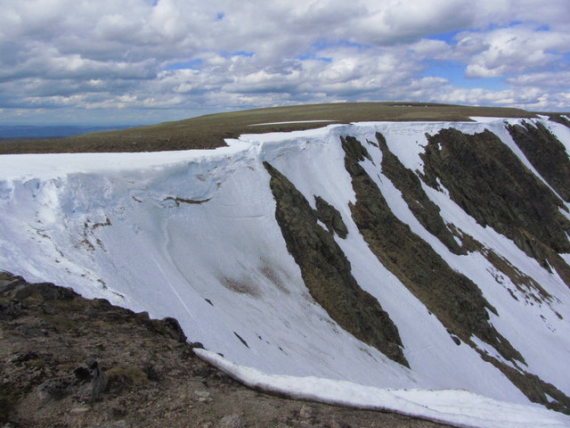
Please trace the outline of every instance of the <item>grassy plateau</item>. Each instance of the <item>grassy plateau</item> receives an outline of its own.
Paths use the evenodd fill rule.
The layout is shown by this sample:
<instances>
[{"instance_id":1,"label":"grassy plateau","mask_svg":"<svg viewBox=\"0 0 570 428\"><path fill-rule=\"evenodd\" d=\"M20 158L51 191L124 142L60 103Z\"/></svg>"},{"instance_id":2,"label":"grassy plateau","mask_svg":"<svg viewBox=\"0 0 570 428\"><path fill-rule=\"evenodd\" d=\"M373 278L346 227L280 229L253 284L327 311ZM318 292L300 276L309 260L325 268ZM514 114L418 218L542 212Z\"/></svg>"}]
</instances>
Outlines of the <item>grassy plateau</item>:
<instances>
[{"instance_id":1,"label":"grassy plateau","mask_svg":"<svg viewBox=\"0 0 570 428\"><path fill-rule=\"evenodd\" d=\"M368 102L366 103L344 103L307 105L267 108L206 115L179 121L169 122L117 131L100 132L65 138L49 139L24 139L0 141L0 154L78 152L131 152L199 149L210 149L225 145L224 138L235 138L245 133L283 132L321 127L330 123L347 123L361 121L468 121L470 116L505 117L529 118L536 117L534 113L512 108L497 108L465 106L425 103L388 102L390 103ZM313 121L304 123L276 123L274 122Z\"/></svg>"}]
</instances>

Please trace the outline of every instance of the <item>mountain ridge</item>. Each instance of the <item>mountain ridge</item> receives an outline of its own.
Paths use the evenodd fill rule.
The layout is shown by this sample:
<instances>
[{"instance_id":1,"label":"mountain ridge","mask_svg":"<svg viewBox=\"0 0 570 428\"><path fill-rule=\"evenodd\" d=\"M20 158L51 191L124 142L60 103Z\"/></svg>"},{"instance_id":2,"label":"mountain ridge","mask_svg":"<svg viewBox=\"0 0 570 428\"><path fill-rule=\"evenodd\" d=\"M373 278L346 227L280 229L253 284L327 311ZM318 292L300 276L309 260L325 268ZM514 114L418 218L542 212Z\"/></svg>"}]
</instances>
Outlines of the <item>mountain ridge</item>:
<instances>
[{"instance_id":1,"label":"mountain ridge","mask_svg":"<svg viewBox=\"0 0 570 428\"><path fill-rule=\"evenodd\" d=\"M238 138L241 134L250 133L285 132L318 128L327 122L340 123L371 121L468 121L473 116L533 118L537 114L514 108L498 108L426 103L398 102L370 103L313 104L296 106L277 107L211 114L188 119L114 131L93 133L62 139L1 141L0 154L78 152L127 152L198 149L212 149L224 146L226 138ZM551 116L563 120L557 113Z\"/></svg>"},{"instance_id":2,"label":"mountain ridge","mask_svg":"<svg viewBox=\"0 0 570 428\"><path fill-rule=\"evenodd\" d=\"M3 173L0 198L6 216L0 222L0 267L22 275L71 285L81 294L106 298L119 305L150 312L153 317L171 316L178 319L189 340L202 342L210 352L223 354L225 362L265 372L277 383L279 376L293 376L291 388L305 375L363 387L434 390L463 389L495 399L528 405L529 401L566 413L570 410L570 380L563 373L563 361L568 352L570 306L567 202L562 196L570 187L567 174L570 127L545 118L481 118L460 122L374 122L330 125L310 130L242 135L217 150L147 153L0 156ZM553 162L541 164L527 142L538 136ZM479 426L509 426L488 420ZM546 169L555 171L548 178L539 172Z\"/></svg>"}]
</instances>

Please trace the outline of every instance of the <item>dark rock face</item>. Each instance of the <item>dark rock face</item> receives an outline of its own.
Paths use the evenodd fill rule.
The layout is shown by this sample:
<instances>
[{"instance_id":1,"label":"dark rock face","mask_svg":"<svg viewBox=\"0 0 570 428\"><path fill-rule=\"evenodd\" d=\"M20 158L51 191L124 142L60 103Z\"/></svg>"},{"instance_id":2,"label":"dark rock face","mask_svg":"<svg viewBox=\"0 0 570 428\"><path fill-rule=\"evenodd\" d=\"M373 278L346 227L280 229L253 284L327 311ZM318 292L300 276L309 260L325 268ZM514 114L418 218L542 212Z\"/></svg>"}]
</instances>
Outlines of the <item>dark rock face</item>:
<instances>
[{"instance_id":1,"label":"dark rock face","mask_svg":"<svg viewBox=\"0 0 570 428\"><path fill-rule=\"evenodd\" d=\"M550 409L561 412L566 414L570 414L570 398L552 384L544 381L537 376L527 372L520 368L516 369L483 352L480 352L482 358L497 367L530 401L541 404Z\"/></svg>"},{"instance_id":2,"label":"dark rock face","mask_svg":"<svg viewBox=\"0 0 570 428\"><path fill-rule=\"evenodd\" d=\"M553 113L546 113L546 114L550 120L564 125L568 127L570 127L570 120L569 120L564 116L568 116L568 115Z\"/></svg>"},{"instance_id":3,"label":"dark rock face","mask_svg":"<svg viewBox=\"0 0 570 428\"><path fill-rule=\"evenodd\" d=\"M424 162L424 181L431 186L439 189L439 182L448 190L451 198L482 225L489 225L512 240L530 256L535 258L545 267L553 266L564 280L570 285L570 269L557 253L568 252L569 246L566 234L570 224L559 211L563 206L560 200L530 172L510 150L495 135L488 131L473 135L466 135L454 129L444 129L434 136L428 136L428 145L422 158ZM520 368L521 358L515 358L516 369L479 350L482 358L495 366L532 401L542 404L552 409L568 413L570 409L570 399L555 387ZM506 261L459 231L454 231L464 242L464 247L469 251L479 251L500 271L507 276L522 290L535 290L542 300L551 298L538 283L524 275ZM541 156L542 151L547 151L549 156L562 156L561 147L556 145L544 128L511 127L510 131L520 146L525 144L528 158ZM558 179L550 183L556 190L565 188L565 175L567 156L564 152L564 158L551 167L557 174ZM549 148L530 147L534 138L549 140L545 143ZM513 348L504 338L497 335L493 341L501 347ZM537 170L548 168L548 160L535 160ZM497 348L504 358L507 354ZM555 399L549 401L546 394Z\"/></svg>"},{"instance_id":4,"label":"dark rock face","mask_svg":"<svg viewBox=\"0 0 570 428\"><path fill-rule=\"evenodd\" d=\"M23 307L20 301L9 301L7 302L0 302L0 320L11 320L19 317L23 312Z\"/></svg>"},{"instance_id":5,"label":"dark rock face","mask_svg":"<svg viewBox=\"0 0 570 428\"><path fill-rule=\"evenodd\" d=\"M522 356L490 323L488 310L500 316L482 295L480 290L471 280L455 271L425 242L411 231L409 227L394 216L377 186L358 163L365 158L364 149L358 140L347 136L342 142L346 153L345 164L350 174L357 201L351 208L354 220L371 250L386 267L399 278L402 282L447 328L454 341L458 342L459 338L477 350L481 358L497 367L519 389L532 401L565 413L570 413L570 399L554 386L527 372L519 367L526 364ZM503 260L487 251L467 236L462 236L467 250L480 251L501 271L514 278L521 287L533 288L546 299L550 298L540 286ZM396 186L410 192L420 202L424 196L418 191L417 182L392 159L382 138L378 138L381 149L387 162L382 164L383 172L397 181ZM471 339L472 334L491 345L507 360L511 361L517 369L477 348ZM422 202L423 210L417 206L412 211L419 218L426 215L432 217L435 211ZM438 160L451 169L463 167L454 165L454 159L443 153ZM480 153L472 153L465 157L473 161ZM463 183L458 180L453 183L460 189ZM431 176L431 185L437 185L435 178ZM421 222L427 230L428 221ZM468 137L454 130L462 138ZM546 394L554 399L549 401ZM469 198L464 194L468 204ZM438 150L432 146L431 150Z\"/></svg>"},{"instance_id":6,"label":"dark rock face","mask_svg":"<svg viewBox=\"0 0 570 428\"><path fill-rule=\"evenodd\" d=\"M338 211L331 205L319 196L315 196L316 206L316 212L318 219L324 223L327 227L330 233L335 233L343 239L347 237L348 231L346 226L342 219L342 217Z\"/></svg>"},{"instance_id":7,"label":"dark rock face","mask_svg":"<svg viewBox=\"0 0 570 428\"><path fill-rule=\"evenodd\" d=\"M394 154L389 150L385 139L382 134L378 133L376 135L379 146L382 152L382 171L392 182L401 193L408 206L420 223L431 233L437 237L440 241L446 245L449 250L456 254L466 254L466 251L459 246L455 240L453 235L444 222L441 216L439 207L430 200L422 188L420 180L414 172L406 168Z\"/></svg>"},{"instance_id":8,"label":"dark rock face","mask_svg":"<svg viewBox=\"0 0 570 428\"><path fill-rule=\"evenodd\" d=\"M346 152L345 165L350 174L357 201L351 208L354 221L372 251L382 263L386 267L401 280L404 285L434 313L453 335L460 337L464 342L472 344L471 337L473 335L495 347L505 359L523 361L522 356L494 328L489 321L488 311L497 312L484 298L480 290L471 280L451 269L443 259L424 241L410 230L409 226L400 221L392 212L379 189L359 164L363 159L361 142L351 137L347 137L341 141Z\"/></svg>"},{"instance_id":9,"label":"dark rock face","mask_svg":"<svg viewBox=\"0 0 570 428\"><path fill-rule=\"evenodd\" d=\"M570 283L570 269L557 254L570 252L570 244L566 234L570 229L570 222L558 211L563 208L562 201L533 174L529 171L498 137L489 131L473 135L467 135L453 129L445 129L433 136L428 136L429 143L422 157L424 164L424 179L427 184L435 188L439 188L438 179L449 192L451 198L468 214L477 220L482 226L491 226L498 232L513 240L518 247L545 267L553 266L569 285Z\"/></svg>"},{"instance_id":10,"label":"dark rock face","mask_svg":"<svg viewBox=\"0 0 570 428\"><path fill-rule=\"evenodd\" d=\"M44 401L51 399L59 400L63 398L72 394L73 380L69 377L61 377L48 380L38 386L38 390L41 396Z\"/></svg>"},{"instance_id":11,"label":"dark rock face","mask_svg":"<svg viewBox=\"0 0 570 428\"><path fill-rule=\"evenodd\" d=\"M493 266L499 272L509 278L513 285L515 285L524 297L526 301L533 301L537 303L550 302L554 299L540 284L531 277L522 272L508 261L508 260L501 256L491 249L486 247L471 236L457 229L453 226L454 233L462 240L464 248L471 252L478 252L486 258ZM503 280L499 277L495 277L495 281L502 285ZM509 290L512 297L518 300L518 298Z\"/></svg>"},{"instance_id":12,"label":"dark rock face","mask_svg":"<svg viewBox=\"0 0 570 428\"><path fill-rule=\"evenodd\" d=\"M304 281L312 296L342 328L364 342L375 347L391 359L401 364L409 366L402 352L402 345L397 328L375 298L360 288L351 273L350 263L330 233L317 224L318 217L305 198L286 177L266 162L265 166L271 177L270 186L276 201L276 219L281 229L290 253L300 267Z\"/></svg>"},{"instance_id":13,"label":"dark rock face","mask_svg":"<svg viewBox=\"0 0 570 428\"><path fill-rule=\"evenodd\" d=\"M509 125L507 128L516 144L520 148L531 163L541 175L548 183L565 201L570 202L570 160L563 144L541 123L532 124L524 123L524 125Z\"/></svg>"}]
</instances>

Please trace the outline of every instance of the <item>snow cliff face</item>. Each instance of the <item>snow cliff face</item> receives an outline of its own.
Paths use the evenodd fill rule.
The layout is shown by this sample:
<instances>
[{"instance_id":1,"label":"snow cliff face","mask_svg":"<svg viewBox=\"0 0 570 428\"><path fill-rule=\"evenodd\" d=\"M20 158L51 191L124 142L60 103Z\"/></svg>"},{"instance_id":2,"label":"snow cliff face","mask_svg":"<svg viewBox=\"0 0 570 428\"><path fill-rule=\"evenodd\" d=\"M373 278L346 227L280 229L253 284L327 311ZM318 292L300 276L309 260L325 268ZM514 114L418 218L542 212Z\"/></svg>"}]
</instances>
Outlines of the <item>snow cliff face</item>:
<instances>
[{"instance_id":1,"label":"snow cliff face","mask_svg":"<svg viewBox=\"0 0 570 428\"><path fill-rule=\"evenodd\" d=\"M223 356L228 365L248 366L272 376L310 376L377 388L466 391L517 404L538 403L561 412L570 412L570 373L567 368L570 351L570 203L570 128L547 120L489 119L476 122L426 123L364 123L336 125L309 131L243 136L218 150L158 153L26 155L0 156L0 268L36 280L70 286L87 297L103 297L118 305L149 312L152 317L176 317L190 339Z\"/></svg>"}]
</instances>

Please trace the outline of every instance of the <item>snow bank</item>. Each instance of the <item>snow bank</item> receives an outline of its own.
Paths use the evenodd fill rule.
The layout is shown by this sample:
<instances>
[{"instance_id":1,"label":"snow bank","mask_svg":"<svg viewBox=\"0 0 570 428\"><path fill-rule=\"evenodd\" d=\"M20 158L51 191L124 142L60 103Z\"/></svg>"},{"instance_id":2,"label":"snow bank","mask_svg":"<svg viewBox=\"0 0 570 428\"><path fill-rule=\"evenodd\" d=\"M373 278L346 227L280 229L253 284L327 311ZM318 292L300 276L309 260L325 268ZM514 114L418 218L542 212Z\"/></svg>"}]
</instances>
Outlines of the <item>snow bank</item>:
<instances>
[{"instance_id":1,"label":"snow bank","mask_svg":"<svg viewBox=\"0 0 570 428\"><path fill-rule=\"evenodd\" d=\"M319 123L334 122L337 120L328 120L324 119L326 120L306 120L294 121L274 122L264 123L254 124L248 125L251 126L261 126L270 125L287 124L308 123Z\"/></svg>"},{"instance_id":2,"label":"snow bank","mask_svg":"<svg viewBox=\"0 0 570 428\"><path fill-rule=\"evenodd\" d=\"M267 374L250 367L245 367L234 364L215 353L201 349L193 349L197 355L248 386L270 392L284 394L296 398L373 410L390 411L405 415L422 418L435 422L450 424L461 427L496 428L554 428L570 426L570 417L556 412L547 410L537 405L520 405L494 400L462 390L423 390L419 389L403 390L368 387L350 382L312 377L303 377L283 376Z\"/></svg>"}]
</instances>

